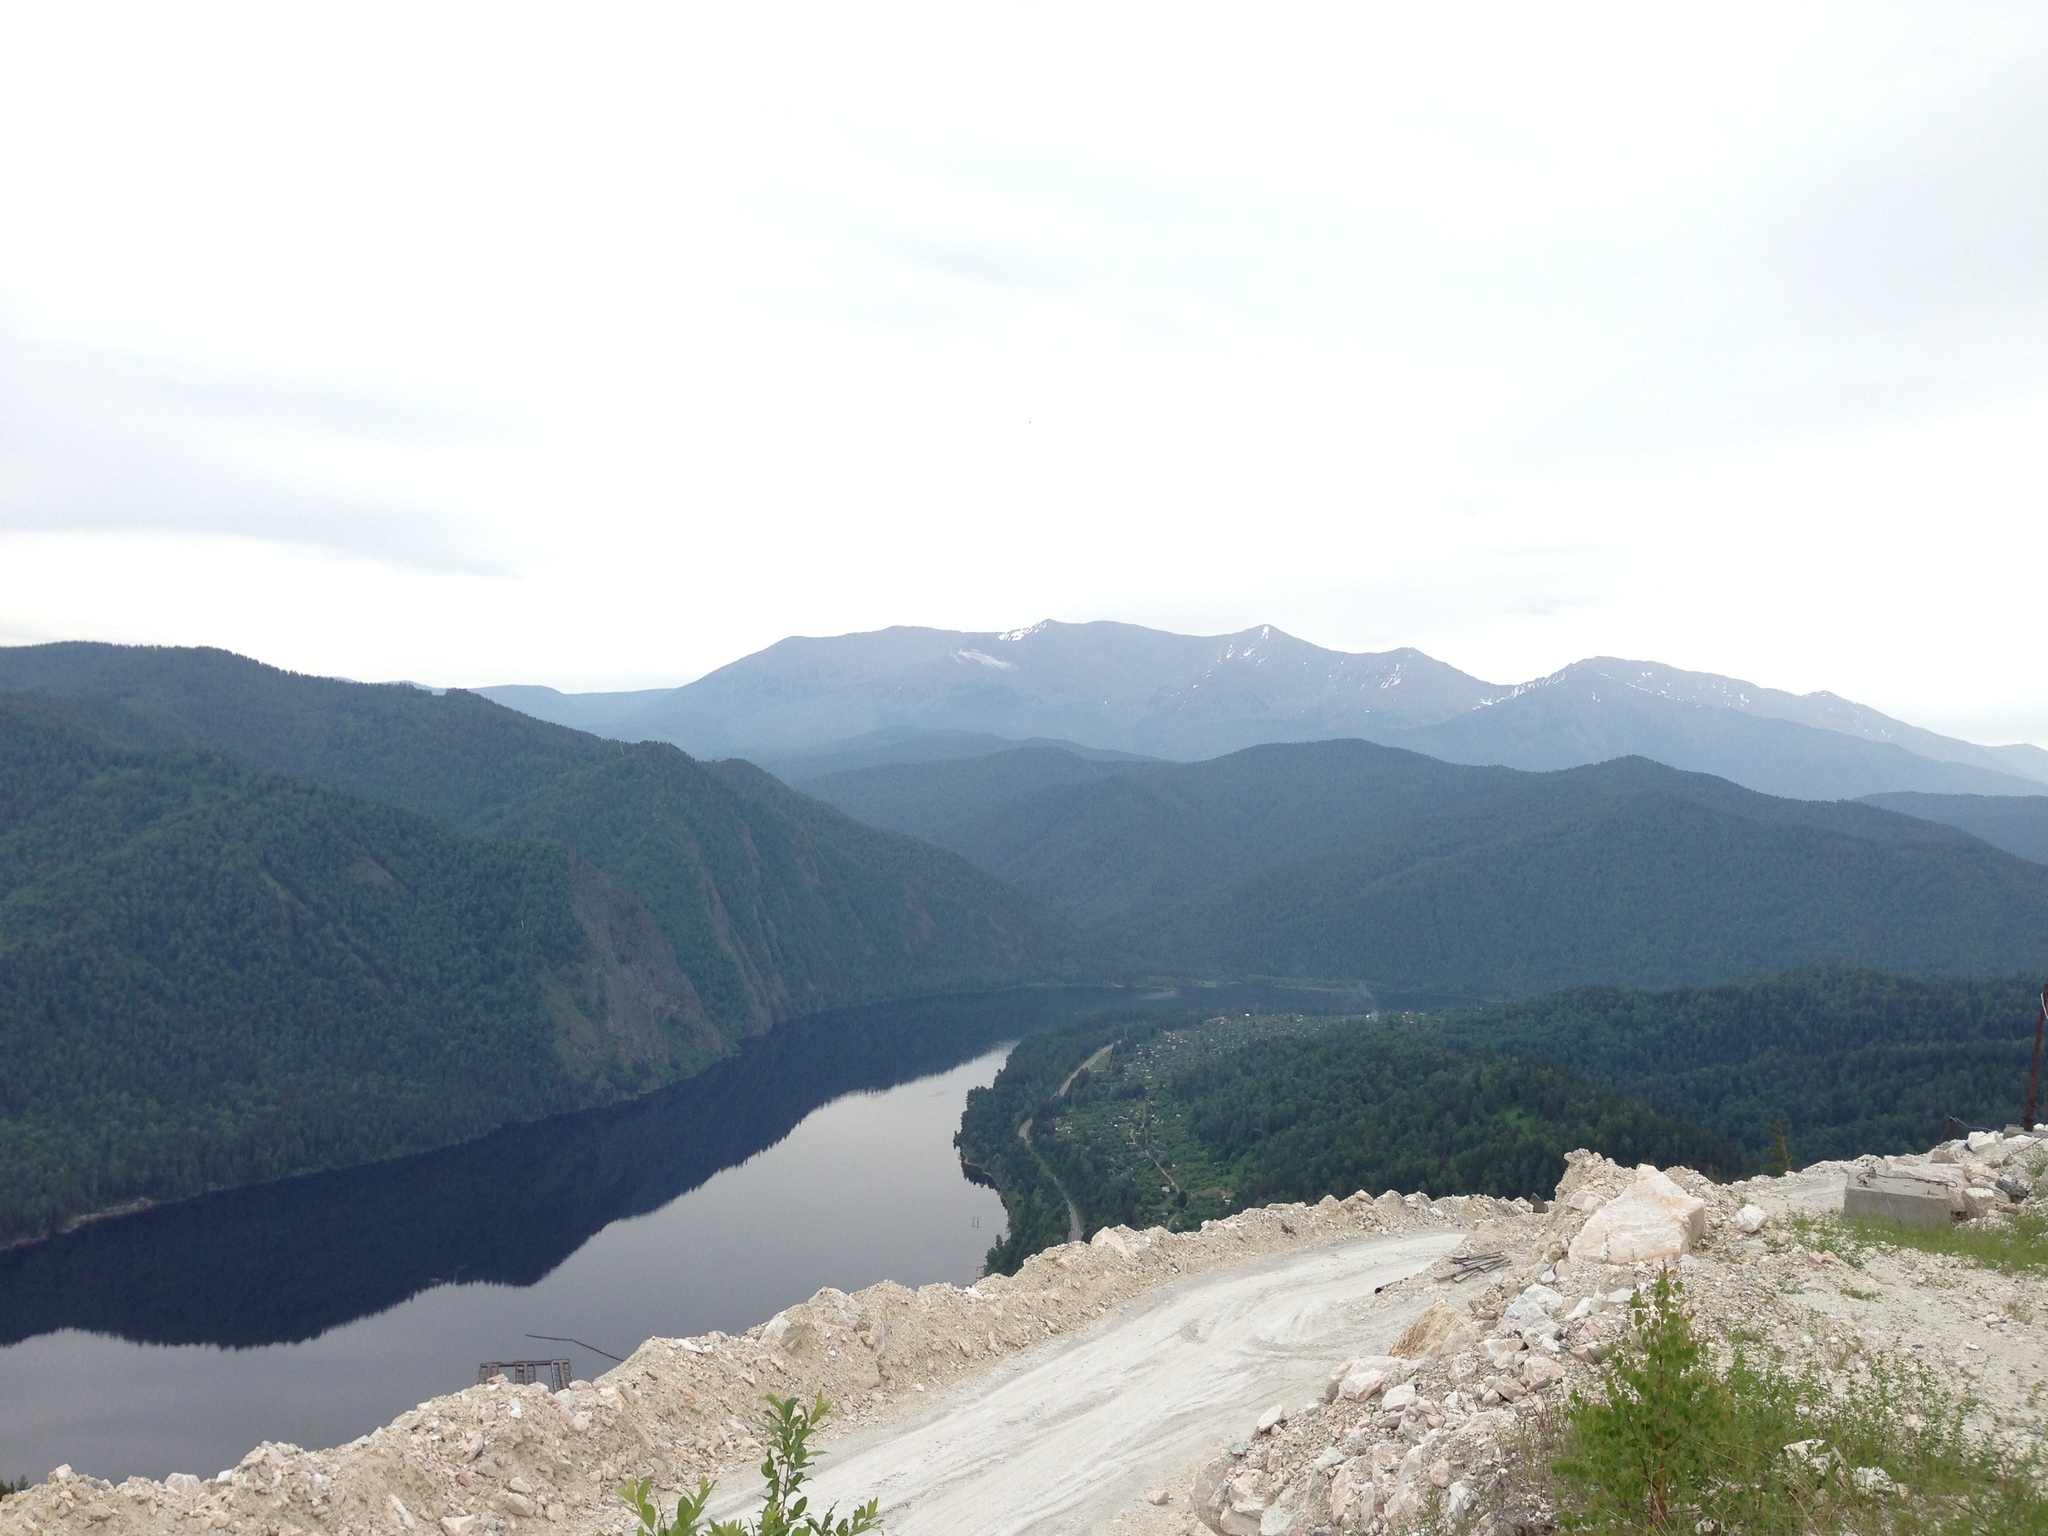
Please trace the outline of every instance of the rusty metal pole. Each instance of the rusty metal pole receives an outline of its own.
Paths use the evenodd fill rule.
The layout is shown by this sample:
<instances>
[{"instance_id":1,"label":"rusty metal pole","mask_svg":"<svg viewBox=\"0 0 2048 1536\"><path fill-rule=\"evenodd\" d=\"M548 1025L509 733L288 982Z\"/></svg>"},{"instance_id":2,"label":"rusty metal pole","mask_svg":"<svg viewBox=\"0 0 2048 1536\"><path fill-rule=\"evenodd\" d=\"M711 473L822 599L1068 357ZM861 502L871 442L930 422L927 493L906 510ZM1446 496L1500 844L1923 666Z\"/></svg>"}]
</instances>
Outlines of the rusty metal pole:
<instances>
[{"instance_id":1,"label":"rusty metal pole","mask_svg":"<svg viewBox=\"0 0 2048 1536\"><path fill-rule=\"evenodd\" d=\"M2031 1133L2035 1127L2039 1102L2038 1096L2042 1048L2044 1032L2048 1032L2048 984L2044 984L2042 990L2028 1096L2022 1119L2022 1129Z\"/></svg>"}]
</instances>

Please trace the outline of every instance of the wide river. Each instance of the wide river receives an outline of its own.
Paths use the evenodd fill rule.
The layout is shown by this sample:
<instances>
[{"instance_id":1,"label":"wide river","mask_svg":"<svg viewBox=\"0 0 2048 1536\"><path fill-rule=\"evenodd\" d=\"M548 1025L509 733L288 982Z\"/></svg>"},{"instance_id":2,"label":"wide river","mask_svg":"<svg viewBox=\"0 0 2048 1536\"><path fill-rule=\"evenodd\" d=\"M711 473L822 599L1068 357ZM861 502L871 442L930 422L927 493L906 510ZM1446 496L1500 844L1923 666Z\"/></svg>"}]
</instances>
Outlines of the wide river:
<instances>
[{"instance_id":1,"label":"wide river","mask_svg":"<svg viewBox=\"0 0 2048 1536\"><path fill-rule=\"evenodd\" d=\"M593 1378L648 1337L739 1331L828 1285L851 1291L879 1280L970 1282L1005 1226L1000 1200L964 1177L952 1142L968 1090L991 1081L1021 1035L1110 1006L1253 1007L1273 994L1234 988L1160 1000L1099 988L1064 988L874 1006L786 1024L704 1075L627 1105L510 1128L475 1143L401 1161L218 1194L84 1227L60 1239L0 1253L0 1476L40 1476L62 1461L95 1476L213 1474L265 1439L321 1448L359 1436L422 1400L475 1382L481 1362L567 1357L574 1377Z\"/></svg>"}]
</instances>

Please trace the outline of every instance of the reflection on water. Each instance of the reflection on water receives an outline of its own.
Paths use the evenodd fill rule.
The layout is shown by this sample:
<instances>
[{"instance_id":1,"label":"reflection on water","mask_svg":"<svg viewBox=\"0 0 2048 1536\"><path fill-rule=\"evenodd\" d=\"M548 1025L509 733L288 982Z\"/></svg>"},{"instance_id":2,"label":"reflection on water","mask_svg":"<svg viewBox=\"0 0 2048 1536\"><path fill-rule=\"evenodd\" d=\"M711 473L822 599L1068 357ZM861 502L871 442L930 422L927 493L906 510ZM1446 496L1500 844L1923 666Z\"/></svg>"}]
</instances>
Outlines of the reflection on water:
<instances>
[{"instance_id":1,"label":"reflection on water","mask_svg":"<svg viewBox=\"0 0 2048 1536\"><path fill-rule=\"evenodd\" d=\"M628 1105L512 1128L459 1148L367 1168L225 1193L83 1228L65 1238L0 1254L0 1475L40 1474L62 1460L98 1476L212 1474L264 1438L327 1446L365 1432L418 1401L472 1381L480 1360L567 1355L577 1376L592 1377L648 1336L741 1330L828 1284L851 1290L885 1277L911 1284L972 1279L1004 1223L995 1193L966 1182L951 1143L968 1088L993 1079L1009 1039L1132 998L1106 989L1066 988L882 1005L791 1023L701 1076ZM1203 993L1204 1004L1254 1006L1255 993ZM587 1347L534 1341L532 1333L577 1338Z\"/></svg>"}]
</instances>

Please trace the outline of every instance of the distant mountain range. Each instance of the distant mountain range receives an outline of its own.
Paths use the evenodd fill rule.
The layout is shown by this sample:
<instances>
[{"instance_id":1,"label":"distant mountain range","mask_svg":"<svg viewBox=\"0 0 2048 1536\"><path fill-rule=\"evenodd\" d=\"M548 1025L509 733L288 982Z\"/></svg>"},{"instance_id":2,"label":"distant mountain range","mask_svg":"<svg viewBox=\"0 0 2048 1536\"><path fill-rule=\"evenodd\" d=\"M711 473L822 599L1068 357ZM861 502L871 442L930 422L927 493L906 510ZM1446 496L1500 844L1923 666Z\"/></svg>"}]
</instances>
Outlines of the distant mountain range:
<instances>
[{"instance_id":1,"label":"distant mountain range","mask_svg":"<svg viewBox=\"0 0 2048 1536\"><path fill-rule=\"evenodd\" d=\"M1546 773L1452 764L1401 749L1352 740L1260 746L1196 764L1100 762L1044 746L967 759L870 767L811 779L807 789L854 814L951 848L1065 913L1102 940L1168 973L1353 979L1400 1006L1521 995L1570 984L1689 986L1816 962L1849 962L1925 974L1987 974L2048 965L2048 870L1924 814L1902 815L1871 805L1776 798L1634 757ZM1969 805L2048 807L2048 799L1969 801Z\"/></svg>"},{"instance_id":2,"label":"distant mountain range","mask_svg":"<svg viewBox=\"0 0 2048 1536\"><path fill-rule=\"evenodd\" d=\"M1590 658L1537 681L1507 687L1475 678L1413 649L1357 654L1326 650L1267 626L1221 637L1180 636L1121 623L1043 624L1008 632L963 632L904 627L828 638L791 637L677 689L570 695L527 685L478 690L534 716L620 739L673 741L698 756L747 756L796 783L856 762L922 760L1040 739L1189 762L1268 742L1354 738L1396 745L1454 762L1552 770L1633 755L1726 778L1765 793L1809 799L1854 798L1877 793L2040 794L2048 784L2048 751L2029 745L1983 747L1908 725L1829 693L1794 695L1723 677L1614 658Z\"/></svg>"}]
</instances>

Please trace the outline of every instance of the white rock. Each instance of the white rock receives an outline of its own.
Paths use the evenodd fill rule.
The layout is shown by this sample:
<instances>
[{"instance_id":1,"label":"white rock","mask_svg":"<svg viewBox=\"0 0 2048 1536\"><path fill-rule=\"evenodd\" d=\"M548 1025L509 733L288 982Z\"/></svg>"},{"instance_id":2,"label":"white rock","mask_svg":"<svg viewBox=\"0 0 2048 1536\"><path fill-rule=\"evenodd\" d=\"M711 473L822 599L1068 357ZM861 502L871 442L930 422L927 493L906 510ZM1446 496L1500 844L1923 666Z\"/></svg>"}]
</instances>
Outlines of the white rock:
<instances>
[{"instance_id":1,"label":"white rock","mask_svg":"<svg viewBox=\"0 0 2048 1536\"><path fill-rule=\"evenodd\" d=\"M1127 1258L1131 1256L1131 1249L1122 1236L1113 1228L1105 1227L1097 1232L1091 1240L1091 1246L1111 1250L1121 1257Z\"/></svg>"},{"instance_id":2,"label":"white rock","mask_svg":"<svg viewBox=\"0 0 2048 1536\"><path fill-rule=\"evenodd\" d=\"M1287 1417L1287 1411L1284 1405L1274 1404L1264 1411L1258 1420L1256 1433L1267 1434Z\"/></svg>"},{"instance_id":3,"label":"white rock","mask_svg":"<svg viewBox=\"0 0 2048 1536\"><path fill-rule=\"evenodd\" d=\"M1503 1321L1515 1324L1530 1324L1544 1320L1554 1313L1564 1300L1560 1293L1546 1285L1538 1284L1525 1288L1504 1312Z\"/></svg>"},{"instance_id":4,"label":"white rock","mask_svg":"<svg viewBox=\"0 0 2048 1536\"><path fill-rule=\"evenodd\" d=\"M1410 1362L1390 1356L1367 1356L1353 1362L1339 1385L1337 1396L1343 1400L1353 1401L1370 1398L1389 1384L1404 1380L1413 1368Z\"/></svg>"},{"instance_id":5,"label":"white rock","mask_svg":"<svg viewBox=\"0 0 2048 1536\"><path fill-rule=\"evenodd\" d=\"M1769 1215L1763 1208L1752 1203L1744 1205L1737 1214L1736 1226L1743 1233L1753 1235L1761 1231L1769 1222Z\"/></svg>"},{"instance_id":6,"label":"white rock","mask_svg":"<svg viewBox=\"0 0 2048 1536\"><path fill-rule=\"evenodd\" d=\"M198 1495L204 1486L200 1478L190 1473L181 1472L171 1474L163 1480L168 1491L188 1497Z\"/></svg>"},{"instance_id":7,"label":"white rock","mask_svg":"<svg viewBox=\"0 0 2048 1536\"><path fill-rule=\"evenodd\" d=\"M1659 1171L1644 1164L1630 1187L1590 1217L1569 1248L1572 1260L1624 1264L1674 1260L1686 1254L1705 1231L1705 1203L1685 1191Z\"/></svg>"},{"instance_id":8,"label":"white rock","mask_svg":"<svg viewBox=\"0 0 2048 1536\"><path fill-rule=\"evenodd\" d=\"M1321 1452L1311 1465L1315 1471L1327 1471L1343 1463L1347 1458L1345 1451L1337 1446L1332 1446Z\"/></svg>"},{"instance_id":9,"label":"white rock","mask_svg":"<svg viewBox=\"0 0 2048 1536\"><path fill-rule=\"evenodd\" d=\"M1783 1449L1787 1458L1810 1475L1818 1478L1827 1476L1838 1466L1840 1458L1836 1452L1821 1439L1809 1439L1786 1444Z\"/></svg>"},{"instance_id":10,"label":"white rock","mask_svg":"<svg viewBox=\"0 0 2048 1536\"><path fill-rule=\"evenodd\" d=\"M1405 1382L1386 1391L1381 1399L1383 1411L1396 1412L1409 1408L1419 1395L1415 1385Z\"/></svg>"},{"instance_id":11,"label":"white rock","mask_svg":"<svg viewBox=\"0 0 2048 1536\"><path fill-rule=\"evenodd\" d=\"M445 1536L467 1536L478 1524L480 1517L473 1515L443 1516L438 1523Z\"/></svg>"},{"instance_id":12,"label":"white rock","mask_svg":"<svg viewBox=\"0 0 2048 1536\"><path fill-rule=\"evenodd\" d=\"M59 1465L50 1472L46 1481L53 1483L62 1483L72 1478L74 1474L71 1465L67 1463Z\"/></svg>"},{"instance_id":13,"label":"white rock","mask_svg":"<svg viewBox=\"0 0 2048 1536\"><path fill-rule=\"evenodd\" d=\"M1170 1502L1171 1496L1170 1492L1165 1486L1159 1486L1147 1490L1144 1496L1146 1502L1155 1506L1165 1506Z\"/></svg>"},{"instance_id":14,"label":"white rock","mask_svg":"<svg viewBox=\"0 0 2048 1536\"><path fill-rule=\"evenodd\" d=\"M1370 1465L1362 1458L1345 1463L1333 1477L1328 1496L1331 1514L1337 1522L1360 1526L1367 1524L1375 1513L1377 1493Z\"/></svg>"},{"instance_id":15,"label":"white rock","mask_svg":"<svg viewBox=\"0 0 2048 1536\"><path fill-rule=\"evenodd\" d=\"M1872 1495L1889 1495L1899 1492L1899 1485L1880 1467L1856 1467L1850 1473L1852 1482L1859 1492Z\"/></svg>"},{"instance_id":16,"label":"white rock","mask_svg":"<svg viewBox=\"0 0 2048 1536\"><path fill-rule=\"evenodd\" d=\"M1967 1143L1968 1150L1972 1152L1980 1152L2000 1144L2004 1138L1998 1131L1974 1131L1968 1134Z\"/></svg>"},{"instance_id":17,"label":"white rock","mask_svg":"<svg viewBox=\"0 0 2048 1536\"><path fill-rule=\"evenodd\" d=\"M416 1523L414 1516L396 1495L388 1495L390 1507L397 1516L402 1527L407 1530L415 1529Z\"/></svg>"},{"instance_id":18,"label":"white rock","mask_svg":"<svg viewBox=\"0 0 2048 1536\"><path fill-rule=\"evenodd\" d=\"M1509 1359L1522 1352L1525 1347L1524 1342L1518 1335L1492 1336L1481 1341L1481 1350L1490 1365L1497 1369Z\"/></svg>"}]
</instances>

